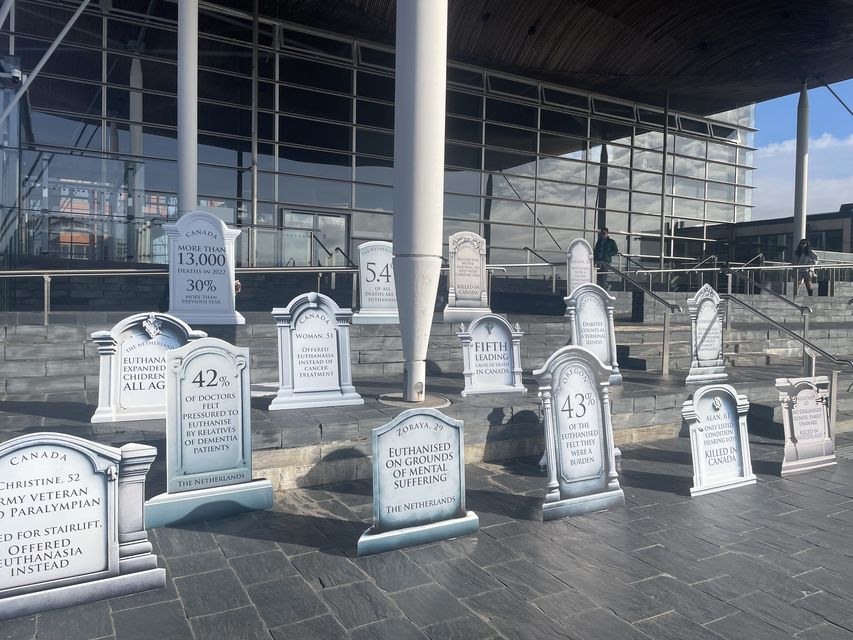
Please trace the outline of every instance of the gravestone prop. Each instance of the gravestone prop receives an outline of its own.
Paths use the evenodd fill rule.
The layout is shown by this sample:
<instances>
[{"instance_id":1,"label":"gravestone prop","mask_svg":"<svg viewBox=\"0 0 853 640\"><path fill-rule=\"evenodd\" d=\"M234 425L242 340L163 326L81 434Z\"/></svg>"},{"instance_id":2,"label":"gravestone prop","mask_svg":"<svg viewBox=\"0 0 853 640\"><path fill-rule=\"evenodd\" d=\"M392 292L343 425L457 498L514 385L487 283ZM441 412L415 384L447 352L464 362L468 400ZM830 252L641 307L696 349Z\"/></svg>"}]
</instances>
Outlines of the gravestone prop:
<instances>
[{"instance_id":1,"label":"gravestone prop","mask_svg":"<svg viewBox=\"0 0 853 640\"><path fill-rule=\"evenodd\" d=\"M393 266L393 252L392 243L381 241L371 241L358 246L359 258L359 271L358 275L360 308L353 316L352 324L399 324Z\"/></svg>"},{"instance_id":2,"label":"gravestone prop","mask_svg":"<svg viewBox=\"0 0 853 640\"><path fill-rule=\"evenodd\" d=\"M217 338L204 338L167 353L167 392L166 447L167 493L156 496L146 503L146 526L150 528L178 524L230 515L245 511L266 509L272 507L272 485L265 479L252 480L252 457L249 348L239 348Z\"/></svg>"},{"instance_id":3,"label":"gravestone prop","mask_svg":"<svg viewBox=\"0 0 853 640\"><path fill-rule=\"evenodd\" d=\"M405 410L389 423L372 431L373 458L373 524L359 539L357 549L359 557L474 533L479 529L479 517L465 508L465 482L463 422L447 417L436 409Z\"/></svg>"},{"instance_id":4,"label":"gravestone prop","mask_svg":"<svg viewBox=\"0 0 853 640\"><path fill-rule=\"evenodd\" d=\"M785 476L836 464L836 460L829 419L829 378L824 376L801 378L777 378L776 383L782 410L785 439L784 456L780 475Z\"/></svg>"},{"instance_id":5,"label":"gravestone prop","mask_svg":"<svg viewBox=\"0 0 853 640\"><path fill-rule=\"evenodd\" d=\"M624 495L619 483L615 465L613 436L610 413L609 382L611 370L602 364L598 357L586 349L575 346L566 346L558 350L549 357L542 368L533 372L539 385L539 395L544 417L548 481L547 495L543 507L543 520L550 520L593 512L624 504Z\"/></svg>"},{"instance_id":6,"label":"gravestone prop","mask_svg":"<svg viewBox=\"0 0 853 640\"><path fill-rule=\"evenodd\" d=\"M723 318L724 310L721 305L719 294L708 284L704 284L688 302L691 324L691 350L692 360L686 381L688 385L700 385L712 382L721 382L727 379L723 357Z\"/></svg>"},{"instance_id":7,"label":"gravestone prop","mask_svg":"<svg viewBox=\"0 0 853 640\"><path fill-rule=\"evenodd\" d=\"M224 222L212 214L200 211L184 214L176 223L163 225L163 229L169 239L169 313L191 324L217 324L236 325L245 323L245 318L235 310L235 240L242 231L226 227Z\"/></svg>"},{"instance_id":8,"label":"gravestone prop","mask_svg":"<svg viewBox=\"0 0 853 640\"><path fill-rule=\"evenodd\" d=\"M279 367L279 390L268 409L272 410L349 405L359 405L365 403L352 384L349 331L352 314L351 309L341 309L331 298L319 293L311 292L295 297L286 308L274 308L272 312L278 327Z\"/></svg>"},{"instance_id":9,"label":"gravestone prop","mask_svg":"<svg viewBox=\"0 0 853 640\"><path fill-rule=\"evenodd\" d=\"M461 396L496 393L526 393L521 378L522 374L520 350L520 340L523 334L518 324L514 330L503 317L493 314L488 314L476 317L466 330L464 323L457 335L462 342L464 367L465 386Z\"/></svg>"},{"instance_id":10,"label":"gravestone prop","mask_svg":"<svg viewBox=\"0 0 853 640\"><path fill-rule=\"evenodd\" d=\"M689 428L694 475L691 495L696 496L755 483L756 479L752 470L747 427L748 398L738 394L732 386L724 384L702 386L683 404L682 415Z\"/></svg>"},{"instance_id":11,"label":"gravestone prop","mask_svg":"<svg viewBox=\"0 0 853 640\"><path fill-rule=\"evenodd\" d=\"M159 568L143 526L144 479L157 453L154 447L138 444L128 444L118 449L60 433L34 433L0 443L0 620L107 599L165 586L165 570Z\"/></svg>"},{"instance_id":12,"label":"gravestone prop","mask_svg":"<svg viewBox=\"0 0 853 640\"><path fill-rule=\"evenodd\" d=\"M486 266L486 244L484 239L475 233L463 231L451 235L449 241L448 300L443 316L445 323L458 322L469 322L479 315L490 313L488 294L488 278Z\"/></svg>"},{"instance_id":13,"label":"gravestone prop","mask_svg":"<svg viewBox=\"0 0 853 640\"><path fill-rule=\"evenodd\" d=\"M611 385L622 384L622 377L618 364L614 324L614 305L615 299L597 284L586 283L577 287L565 300L567 308L566 313L571 329L571 344L585 348L598 358L603 364L612 370L608 380Z\"/></svg>"},{"instance_id":14,"label":"gravestone prop","mask_svg":"<svg viewBox=\"0 0 853 640\"><path fill-rule=\"evenodd\" d=\"M578 287L584 284L591 283L595 283L596 273L593 250L590 244L584 239L580 238L576 238L569 245L566 251L567 261L567 270L568 296Z\"/></svg>"},{"instance_id":15,"label":"gravestone prop","mask_svg":"<svg viewBox=\"0 0 853 640\"><path fill-rule=\"evenodd\" d=\"M90 337L97 344L100 357L99 392L98 407L91 419L92 423L112 422L126 420L145 420L166 418L166 353L207 335L205 332L192 330L184 321L169 315L160 313L140 313L126 318L115 325L111 330L93 332Z\"/></svg>"}]
</instances>

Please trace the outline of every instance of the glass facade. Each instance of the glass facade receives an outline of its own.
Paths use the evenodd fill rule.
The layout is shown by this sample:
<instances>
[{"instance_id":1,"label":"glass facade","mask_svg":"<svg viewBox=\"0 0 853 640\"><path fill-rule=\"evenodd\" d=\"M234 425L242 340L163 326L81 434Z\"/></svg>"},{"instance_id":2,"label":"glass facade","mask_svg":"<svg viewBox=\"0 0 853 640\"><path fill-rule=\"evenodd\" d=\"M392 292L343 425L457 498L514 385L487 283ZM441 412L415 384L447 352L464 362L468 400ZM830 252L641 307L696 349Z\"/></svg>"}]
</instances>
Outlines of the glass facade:
<instances>
[{"instance_id":1,"label":"glass facade","mask_svg":"<svg viewBox=\"0 0 853 640\"><path fill-rule=\"evenodd\" d=\"M753 107L745 107L709 118L671 112L664 144L664 113L660 109L504 75L497 70L450 65L448 69L444 235L467 229L487 237L490 263L527 263L527 247L551 260L560 260L570 240L583 234L592 241L598 226L608 226L621 251L638 257L695 257L714 251L704 231L708 225L750 219ZM204 2L199 19L199 207L244 230L239 239L238 266L344 265L361 241L391 238L393 203L394 52L384 47L299 27L260 15L257 96L252 84L252 15ZM19 191L4 212L4 228L15 231L2 239L7 263L36 265L39 260L87 260L102 263L163 263L167 254L161 224L176 217L177 187L177 10L175 4L115 0L108 12L93 6L83 15L31 86L18 112L20 142L13 150ZM20 58L24 73L33 68L72 11L57 2L16 0L14 39L4 32L0 49ZM257 157L251 154L256 131Z\"/></svg>"}]
</instances>

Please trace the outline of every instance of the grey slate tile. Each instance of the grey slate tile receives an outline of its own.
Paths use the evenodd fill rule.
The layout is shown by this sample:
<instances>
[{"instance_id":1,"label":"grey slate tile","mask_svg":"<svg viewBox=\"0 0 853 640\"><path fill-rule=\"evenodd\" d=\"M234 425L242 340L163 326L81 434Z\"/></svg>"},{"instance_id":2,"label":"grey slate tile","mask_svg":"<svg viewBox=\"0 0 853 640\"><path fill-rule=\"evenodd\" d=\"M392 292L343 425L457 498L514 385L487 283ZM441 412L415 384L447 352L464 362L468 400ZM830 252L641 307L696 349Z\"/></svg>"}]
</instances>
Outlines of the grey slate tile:
<instances>
[{"instance_id":1,"label":"grey slate tile","mask_svg":"<svg viewBox=\"0 0 853 640\"><path fill-rule=\"evenodd\" d=\"M823 622L821 617L793 604L787 603L767 593L759 591L731 600L730 604L747 613L754 616L787 633L792 634L802 631Z\"/></svg>"},{"instance_id":2,"label":"grey slate tile","mask_svg":"<svg viewBox=\"0 0 853 640\"><path fill-rule=\"evenodd\" d=\"M291 561L304 578L308 581L317 589L323 589L365 580L367 576L348 557L338 550L331 550L320 552L314 552L293 557Z\"/></svg>"},{"instance_id":3,"label":"grey slate tile","mask_svg":"<svg viewBox=\"0 0 853 640\"><path fill-rule=\"evenodd\" d=\"M167 558L166 563L173 577L180 577L213 571L220 569L225 565L226 559L221 550L217 549L216 550L180 556L173 558Z\"/></svg>"},{"instance_id":4,"label":"grey slate tile","mask_svg":"<svg viewBox=\"0 0 853 640\"><path fill-rule=\"evenodd\" d=\"M37 638L47 640L87 640L112 635L114 632L110 615L110 607L108 602L102 601L48 612L40 614L37 619Z\"/></svg>"},{"instance_id":5,"label":"grey slate tile","mask_svg":"<svg viewBox=\"0 0 853 640\"><path fill-rule=\"evenodd\" d=\"M422 632L432 640L486 640L496 637L497 631L476 615L471 614L463 617L432 624L423 628Z\"/></svg>"},{"instance_id":6,"label":"grey slate tile","mask_svg":"<svg viewBox=\"0 0 853 640\"><path fill-rule=\"evenodd\" d=\"M229 567L212 572L176 578L174 582L188 618L202 615L206 615L237 608L249 604L249 600L243 586L233 571Z\"/></svg>"},{"instance_id":7,"label":"grey slate tile","mask_svg":"<svg viewBox=\"0 0 853 640\"><path fill-rule=\"evenodd\" d=\"M270 629L274 640L348 640L351 636L332 615L323 615L307 620Z\"/></svg>"},{"instance_id":8,"label":"grey slate tile","mask_svg":"<svg viewBox=\"0 0 853 640\"><path fill-rule=\"evenodd\" d=\"M436 584L426 584L393 594L390 597L397 605L417 626L422 627L435 623L467 615L470 611L464 606L447 590Z\"/></svg>"},{"instance_id":9,"label":"grey slate tile","mask_svg":"<svg viewBox=\"0 0 853 640\"><path fill-rule=\"evenodd\" d=\"M649 636L637 628L605 609L596 609L591 611L584 612L574 616L566 626L574 634L583 640L597 640L606 638L608 640L649 640ZM682 640L686 640L690 636L684 636Z\"/></svg>"},{"instance_id":10,"label":"grey slate tile","mask_svg":"<svg viewBox=\"0 0 853 640\"><path fill-rule=\"evenodd\" d=\"M189 621L196 638L207 640L270 640L271 636L254 606L248 606L236 609L194 618Z\"/></svg>"},{"instance_id":11,"label":"grey slate tile","mask_svg":"<svg viewBox=\"0 0 853 640\"><path fill-rule=\"evenodd\" d=\"M742 612L737 613L707 624L706 627L726 640L742 640L746 638L753 640L777 640L781 637L792 637L769 625L764 621Z\"/></svg>"},{"instance_id":12,"label":"grey slate tile","mask_svg":"<svg viewBox=\"0 0 853 640\"><path fill-rule=\"evenodd\" d=\"M410 621L400 618L396 618L381 621L367 625L355 630L351 633L352 640L427 640L427 637L410 622Z\"/></svg>"},{"instance_id":13,"label":"grey slate tile","mask_svg":"<svg viewBox=\"0 0 853 640\"><path fill-rule=\"evenodd\" d=\"M116 640L148 640L154 639L185 640L193 640L193 635L181 605L178 601L173 601L113 613L113 619Z\"/></svg>"},{"instance_id":14,"label":"grey slate tile","mask_svg":"<svg viewBox=\"0 0 853 640\"><path fill-rule=\"evenodd\" d=\"M229 564L244 585L251 585L256 583L270 581L297 574L296 569L281 550L276 546L274 550L247 556L242 556L230 559Z\"/></svg>"},{"instance_id":15,"label":"grey slate tile","mask_svg":"<svg viewBox=\"0 0 853 640\"><path fill-rule=\"evenodd\" d=\"M345 628L352 630L356 627L388 618L400 617L401 613L389 597L385 595L371 582L367 581L321 590L321 596L333 613Z\"/></svg>"},{"instance_id":16,"label":"grey slate tile","mask_svg":"<svg viewBox=\"0 0 853 640\"><path fill-rule=\"evenodd\" d=\"M400 550L390 551L390 552L358 558L354 561L357 566L374 580L379 588L387 592L393 592L428 583L433 582L433 578L429 575Z\"/></svg>"},{"instance_id":17,"label":"grey slate tile","mask_svg":"<svg viewBox=\"0 0 853 640\"><path fill-rule=\"evenodd\" d=\"M694 588L669 576L661 576L634 583L636 588L647 595L659 601L667 604L677 611L699 624L705 624L709 622L737 612L737 610L718 599L700 590Z\"/></svg>"},{"instance_id":18,"label":"grey slate tile","mask_svg":"<svg viewBox=\"0 0 853 640\"><path fill-rule=\"evenodd\" d=\"M468 559L464 557L452 560L433 563L424 566L433 579L457 597L467 597L503 587L504 585Z\"/></svg>"},{"instance_id":19,"label":"grey slate tile","mask_svg":"<svg viewBox=\"0 0 853 640\"><path fill-rule=\"evenodd\" d=\"M530 601L541 596L564 591L568 585L527 560L521 559L495 565L489 567L488 572L496 579L509 588L515 591Z\"/></svg>"},{"instance_id":20,"label":"grey slate tile","mask_svg":"<svg viewBox=\"0 0 853 640\"><path fill-rule=\"evenodd\" d=\"M484 618L505 637L529 640L577 640L578 636L549 618L541 615L540 610L506 587L465 599L465 603L480 616Z\"/></svg>"},{"instance_id":21,"label":"grey slate tile","mask_svg":"<svg viewBox=\"0 0 853 640\"><path fill-rule=\"evenodd\" d=\"M677 612L673 611L649 619L637 622L635 626L648 635L656 640L683 640L687 639L694 640L720 640L720 636Z\"/></svg>"},{"instance_id":22,"label":"grey slate tile","mask_svg":"<svg viewBox=\"0 0 853 640\"><path fill-rule=\"evenodd\" d=\"M328 613L327 607L301 576L293 576L270 582L261 583L247 587L250 598L267 626L271 628L294 623Z\"/></svg>"},{"instance_id":23,"label":"grey slate tile","mask_svg":"<svg viewBox=\"0 0 853 640\"><path fill-rule=\"evenodd\" d=\"M23 617L1 622L0 623L0 640L31 640L35 638L36 628L36 615Z\"/></svg>"}]
</instances>

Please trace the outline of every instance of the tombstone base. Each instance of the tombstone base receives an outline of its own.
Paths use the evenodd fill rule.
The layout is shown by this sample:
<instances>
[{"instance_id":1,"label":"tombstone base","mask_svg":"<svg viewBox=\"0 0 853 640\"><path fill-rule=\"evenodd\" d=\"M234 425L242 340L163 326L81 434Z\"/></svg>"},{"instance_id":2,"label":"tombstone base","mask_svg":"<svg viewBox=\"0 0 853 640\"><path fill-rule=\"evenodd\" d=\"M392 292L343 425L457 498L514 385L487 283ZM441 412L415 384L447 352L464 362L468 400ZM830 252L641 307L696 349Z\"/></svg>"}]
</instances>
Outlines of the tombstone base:
<instances>
[{"instance_id":1,"label":"tombstone base","mask_svg":"<svg viewBox=\"0 0 853 640\"><path fill-rule=\"evenodd\" d=\"M820 468L835 465L837 462L835 454L830 455L789 461L785 460L782 461L781 476L784 477L810 471Z\"/></svg>"},{"instance_id":2,"label":"tombstone base","mask_svg":"<svg viewBox=\"0 0 853 640\"><path fill-rule=\"evenodd\" d=\"M691 366L685 381L685 385L692 385L701 386L707 384L718 382L724 382L728 380L728 376L723 365L718 366L702 367L695 367Z\"/></svg>"},{"instance_id":3,"label":"tombstone base","mask_svg":"<svg viewBox=\"0 0 853 640\"><path fill-rule=\"evenodd\" d=\"M612 507L625 505L624 491L620 488L591 495L563 499L544 503L542 509L544 521L555 520L570 516L582 515L608 509Z\"/></svg>"},{"instance_id":4,"label":"tombstone base","mask_svg":"<svg viewBox=\"0 0 853 640\"><path fill-rule=\"evenodd\" d=\"M464 388L459 394L464 397L491 394L527 394L527 389L523 386L499 386L490 388L486 387L482 387Z\"/></svg>"},{"instance_id":5,"label":"tombstone base","mask_svg":"<svg viewBox=\"0 0 853 640\"><path fill-rule=\"evenodd\" d=\"M272 484L264 478L234 485L201 489L178 493L164 493L146 501L144 515L145 529L183 524L235 515L243 512L268 509L272 507Z\"/></svg>"},{"instance_id":6,"label":"tombstone base","mask_svg":"<svg viewBox=\"0 0 853 640\"><path fill-rule=\"evenodd\" d=\"M352 324L376 324L385 325L389 324L394 325L399 325L399 317L397 313L391 313L384 310L376 312L369 309L365 309L353 314L352 320Z\"/></svg>"},{"instance_id":7,"label":"tombstone base","mask_svg":"<svg viewBox=\"0 0 853 640\"><path fill-rule=\"evenodd\" d=\"M206 312L190 310L178 311L173 311L170 309L168 313L180 319L190 325L198 324L201 325L245 325L245 319L241 314L236 311L206 311Z\"/></svg>"},{"instance_id":8,"label":"tombstone base","mask_svg":"<svg viewBox=\"0 0 853 640\"><path fill-rule=\"evenodd\" d=\"M364 556L448 539L475 533L479 530L479 518L474 512L468 511L464 517L423 525L379 533L372 533L373 527L367 530L360 538L357 545L357 556Z\"/></svg>"},{"instance_id":9,"label":"tombstone base","mask_svg":"<svg viewBox=\"0 0 853 640\"><path fill-rule=\"evenodd\" d=\"M166 583L165 568L157 568L60 587L0 599L0 621L31 615L51 610L80 605L165 587Z\"/></svg>"},{"instance_id":10,"label":"tombstone base","mask_svg":"<svg viewBox=\"0 0 853 640\"><path fill-rule=\"evenodd\" d=\"M469 322L481 315L492 313L491 309L486 307L452 307L448 305L443 312L443 322L447 324L465 322Z\"/></svg>"},{"instance_id":11,"label":"tombstone base","mask_svg":"<svg viewBox=\"0 0 853 640\"><path fill-rule=\"evenodd\" d=\"M290 391L286 394L278 393L269 406L268 410L272 411L277 410L354 405L364 405L364 399L354 391L348 392L333 391L329 392L317 392L295 393Z\"/></svg>"},{"instance_id":12,"label":"tombstone base","mask_svg":"<svg viewBox=\"0 0 853 640\"><path fill-rule=\"evenodd\" d=\"M737 478L731 481L709 485L704 485L700 487L690 487L690 493L691 497L699 496L707 494L745 486L756 483L756 477L752 474L744 478Z\"/></svg>"},{"instance_id":13,"label":"tombstone base","mask_svg":"<svg viewBox=\"0 0 853 640\"><path fill-rule=\"evenodd\" d=\"M144 410L124 412L117 414L109 407L98 407L90 420L91 424L143 420L164 420L166 417L166 410L164 405L158 411Z\"/></svg>"}]
</instances>

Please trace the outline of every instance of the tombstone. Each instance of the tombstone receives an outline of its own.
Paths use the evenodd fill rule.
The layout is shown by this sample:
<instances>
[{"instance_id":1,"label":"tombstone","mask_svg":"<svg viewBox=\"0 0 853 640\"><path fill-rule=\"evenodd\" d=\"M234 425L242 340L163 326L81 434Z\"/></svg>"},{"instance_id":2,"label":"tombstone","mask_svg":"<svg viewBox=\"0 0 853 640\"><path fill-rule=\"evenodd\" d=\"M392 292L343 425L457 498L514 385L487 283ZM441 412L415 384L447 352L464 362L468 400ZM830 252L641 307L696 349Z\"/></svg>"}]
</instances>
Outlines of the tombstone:
<instances>
[{"instance_id":1,"label":"tombstone","mask_svg":"<svg viewBox=\"0 0 853 640\"><path fill-rule=\"evenodd\" d=\"M359 405L365 403L352 384L350 356L349 326L352 315L351 309L341 309L331 298L319 293L311 292L295 297L286 308L274 308L272 312L278 327L279 365L279 389L269 408L271 410L349 405Z\"/></svg>"},{"instance_id":2,"label":"tombstone","mask_svg":"<svg viewBox=\"0 0 853 640\"><path fill-rule=\"evenodd\" d=\"M272 486L267 479L252 480L252 451L249 349L236 347L220 339L204 338L167 353L167 386L166 451L167 491L146 502L145 523L148 528L173 525L226 516L246 511L272 508Z\"/></svg>"},{"instance_id":3,"label":"tombstone","mask_svg":"<svg viewBox=\"0 0 853 640\"><path fill-rule=\"evenodd\" d=\"M189 342L206 336L206 332L193 330L186 323L175 317L160 313L140 313L128 317L118 323L110 331L98 331L91 334L91 339L97 344L100 357L99 392L98 407L91 419L92 423L114 422L118 421L163 419L166 415L166 355L168 351L178 348Z\"/></svg>"},{"instance_id":4,"label":"tombstone","mask_svg":"<svg viewBox=\"0 0 853 640\"><path fill-rule=\"evenodd\" d=\"M716 291L708 284L704 284L688 302L691 321L691 347L692 363L685 383L689 385L699 385L711 382L721 382L727 380L723 357L723 318L724 310L720 304L720 298Z\"/></svg>"},{"instance_id":5,"label":"tombstone","mask_svg":"<svg viewBox=\"0 0 853 640\"><path fill-rule=\"evenodd\" d=\"M352 324L399 324L393 265L393 254L392 243L381 241L371 241L358 246L359 258L359 271L358 275L360 308L353 316Z\"/></svg>"},{"instance_id":6,"label":"tombstone","mask_svg":"<svg viewBox=\"0 0 853 640\"><path fill-rule=\"evenodd\" d=\"M829 379L824 376L803 378L777 378L776 384L782 409L785 438L784 456L780 475L785 476L836 464L836 460L829 418Z\"/></svg>"},{"instance_id":7,"label":"tombstone","mask_svg":"<svg viewBox=\"0 0 853 640\"><path fill-rule=\"evenodd\" d=\"M156 455L155 447L129 443L118 449L61 433L33 433L0 443L0 609L0 621L125 595L165 586L165 569L159 568L143 526L143 506L146 475Z\"/></svg>"},{"instance_id":8,"label":"tombstone","mask_svg":"<svg viewBox=\"0 0 853 640\"><path fill-rule=\"evenodd\" d=\"M755 483L756 479L752 470L747 427L748 400L745 395L738 395L732 386L724 384L702 386L683 404L682 415L689 428L694 475L691 495L696 496Z\"/></svg>"},{"instance_id":9,"label":"tombstone","mask_svg":"<svg viewBox=\"0 0 853 640\"><path fill-rule=\"evenodd\" d=\"M589 243L583 238L575 238L569 245L566 252L567 258L567 282L568 289L567 294L570 295L578 287L584 284L596 282L596 271L594 259L593 249Z\"/></svg>"},{"instance_id":10,"label":"tombstone","mask_svg":"<svg viewBox=\"0 0 853 640\"><path fill-rule=\"evenodd\" d=\"M614 323L614 305L615 299L597 284L586 283L577 287L570 296L565 298L567 309L565 314L569 321L571 329L571 344L585 348L595 355L603 364L611 369L609 380L610 385L622 384L622 377L618 365Z\"/></svg>"},{"instance_id":11,"label":"tombstone","mask_svg":"<svg viewBox=\"0 0 853 640\"><path fill-rule=\"evenodd\" d=\"M496 393L527 393L521 379L522 374L520 350L520 340L523 334L518 323L514 330L503 317L493 314L488 314L476 317L466 330L464 323L457 335L462 342L464 367L465 386L461 396Z\"/></svg>"},{"instance_id":12,"label":"tombstone","mask_svg":"<svg viewBox=\"0 0 853 640\"><path fill-rule=\"evenodd\" d=\"M549 357L542 368L533 372L539 385L539 395L544 417L548 481L547 495L543 507L543 520L550 520L593 512L624 504L624 495L619 483L615 465L613 434L610 415L609 382L611 371L592 352L577 346L564 346Z\"/></svg>"},{"instance_id":13,"label":"tombstone","mask_svg":"<svg viewBox=\"0 0 853 640\"><path fill-rule=\"evenodd\" d=\"M224 324L228 325L245 324L245 318L235 310L235 261L234 244L241 230L228 228L222 220L208 212L196 211L181 216L176 223L163 225L163 229L169 239L169 313L191 324Z\"/></svg>"},{"instance_id":14,"label":"tombstone","mask_svg":"<svg viewBox=\"0 0 853 640\"><path fill-rule=\"evenodd\" d=\"M445 323L458 322L469 322L479 315L490 313L488 294L488 278L486 266L486 244L484 239L475 233L463 231L451 235L449 239L448 302L444 310L443 318Z\"/></svg>"},{"instance_id":15,"label":"tombstone","mask_svg":"<svg viewBox=\"0 0 853 640\"><path fill-rule=\"evenodd\" d=\"M357 554L363 556L475 533L479 528L479 517L465 508L465 482L463 422L446 416L436 409L421 408L404 411L389 423L372 430L373 470L373 525L358 539Z\"/></svg>"}]
</instances>

